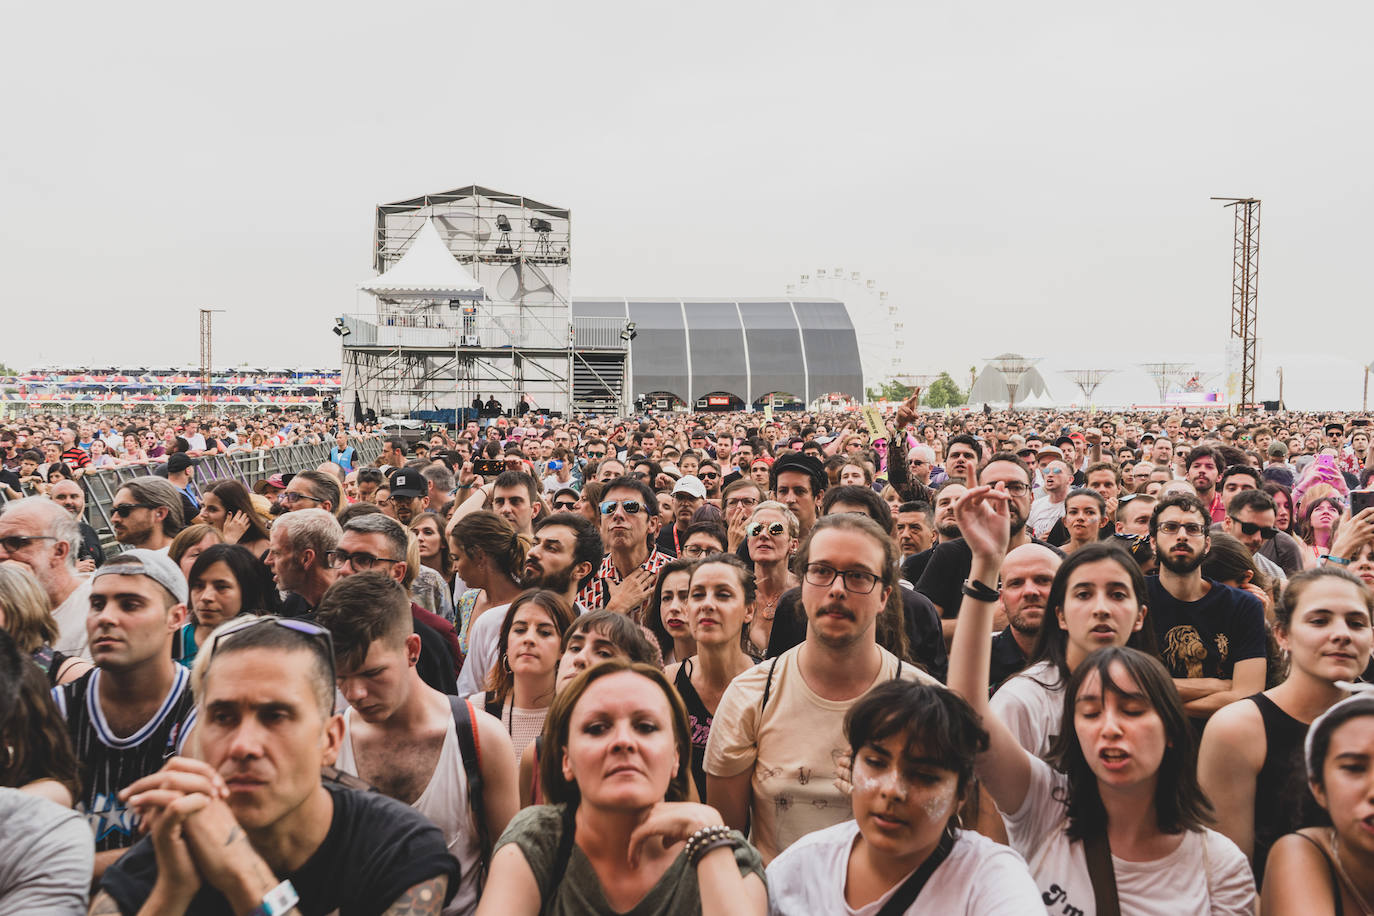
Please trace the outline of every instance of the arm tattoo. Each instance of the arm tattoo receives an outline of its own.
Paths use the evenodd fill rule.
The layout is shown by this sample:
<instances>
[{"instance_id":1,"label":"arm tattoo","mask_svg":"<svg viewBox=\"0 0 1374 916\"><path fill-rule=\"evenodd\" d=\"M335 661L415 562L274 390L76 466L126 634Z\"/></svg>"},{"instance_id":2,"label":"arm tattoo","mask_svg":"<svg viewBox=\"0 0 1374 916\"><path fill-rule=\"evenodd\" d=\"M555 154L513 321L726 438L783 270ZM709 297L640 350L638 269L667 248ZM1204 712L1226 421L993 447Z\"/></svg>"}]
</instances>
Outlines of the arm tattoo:
<instances>
[{"instance_id":1,"label":"arm tattoo","mask_svg":"<svg viewBox=\"0 0 1374 916\"><path fill-rule=\"evenodd\" d=\"M447 875L440 875L414 885L399 896L385 912L383 916L438 916L442 911L448 880Z\"/></svg>"},{"instance_id":2,"label":"arm tattoo","mask_svg":"<svg viewBox=\"0 0 1374 916\"><path fill-rule=\"evenodd\" d=\"M119 907L112 897L107 893L102 891L98 893L89 910L89 916L120 916L121 912Z\"/></svg>"},{"instance_id":3,"label":"arm tattoo","mask_svg":"<svg viewBox=\"0 0 1374 916\"><path fill-rule=\"evenodd\" d=\"M236 825L231 828L224 844L227 847L233 844L242 834L242 829Z\"/></svg>"}]
</instances>

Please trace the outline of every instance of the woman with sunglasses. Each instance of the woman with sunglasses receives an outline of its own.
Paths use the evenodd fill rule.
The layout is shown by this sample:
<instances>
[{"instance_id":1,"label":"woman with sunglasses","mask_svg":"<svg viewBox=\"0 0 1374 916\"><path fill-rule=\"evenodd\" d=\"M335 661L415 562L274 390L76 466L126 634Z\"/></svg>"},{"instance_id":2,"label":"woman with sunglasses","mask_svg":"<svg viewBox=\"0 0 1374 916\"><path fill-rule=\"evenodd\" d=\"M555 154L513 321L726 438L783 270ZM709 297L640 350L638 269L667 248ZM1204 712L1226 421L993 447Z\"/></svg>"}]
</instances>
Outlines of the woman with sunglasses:
<instances>
[{"instance_id":1,"label":"woman with sunglasses","mask_svg":"<svg viewBox=\"0 0 1374 916\"><path fill-rule=\"evenodd\" d=\"M1341 916L1345 913L1374 913L1374 845L1370 841L1371 804L1374 749L1374 698L1362 683L1358 692L1334 704L1311 724L1304 741L1303 756L1307 784L1312 796L1330 819L1328 826L1310 826L1278 839L1269 853L1263 886L1262 913L1307 913L1313 916ZM1345 689L1356 689L1356 685L1346 684Z\"/></svg>"},{"instance_id":2,"label":"woman with sunglasses","mask_svg":"<svg viewBox=\"0 0 1374 916\"><path fill-rule=\"evenodd\" d=\"M754 620L749 629L749 639L753 652L762 657L766 652L780 600L784 593L801 585L790 569L791 558L798 546L799 522L795 514L780 502L769 500L756 506L745 529L749 556L753 563L753 581L757 595Z\"/></svg>"},{"instance_id":3,"label":"woman with sunglasses","mask_svg":"<svg viewBox=\"0 0 1374 916\"><path fill-rule=\"evenodd\" d=\"M754 665L754 659L744 650L749 644L749 629L755 607L755 588L753 576L743 562L733 555L718 553L707 557L695 565L690 572L687 614L691 633L698 649L695 655L665 668L665 675L674 685L686 705L692 730L691 770L699 799L706 800L705 752L712 720L725 690L734 678Z\"/></svg>"},{"instance_id":4,"label":"woman with sunglasses","mask_svg":"<svg viewBox=\"0 0 1374 916\"><path fill-rule=\"evenodd\" d=\"M1310 723L1346 695L1338 683L1357 680L1368 665L1374 640L1371 624L1374 596L1360 579L1342 569L1331 567L1303 572L1292 578L1275 610L1275 634L1290 663L1286 679L1275 687L1219 710L1208 722L1201 741L1198 775L1200 784L1216 805L1218 830L1230 837L1251 859L1257 881L1262 881L1268 852L1278 838L1299 828L1329 823L1306 790L1300 750Z\"/></svg>"},{"instance_id":5,"label":"woman with sunglasses","mask_svg":"<svg viewBox=\"0 0 1374 916\"><path fill-rule=\"evenodd\" d=\"M1206 827L1212 808L1195 777L1196 753L1189 723L1170 675L1152 655L1108 643L1082 659L1066 681L1048 760L1024 746L990 706L987 696L991 630L999 575L1010 532L1007 494L980 485L961 498L955 516L973 556L950 655L949 687L969 702L989 734L988 750L978 755L974 771L1003 814L1012 848L1023 855L1048 907L1083 912L1253 914L1256 894L1246 858L1227 837ZM1069 597L1105 623L1117 619L1116 608L1134 605L1133 585L1139 573L1133 562L1104 559L1087 564L1079 560ZM1087 553L1087 547L1065 561L1066 567Z\"/></svg>"}]
</instances>

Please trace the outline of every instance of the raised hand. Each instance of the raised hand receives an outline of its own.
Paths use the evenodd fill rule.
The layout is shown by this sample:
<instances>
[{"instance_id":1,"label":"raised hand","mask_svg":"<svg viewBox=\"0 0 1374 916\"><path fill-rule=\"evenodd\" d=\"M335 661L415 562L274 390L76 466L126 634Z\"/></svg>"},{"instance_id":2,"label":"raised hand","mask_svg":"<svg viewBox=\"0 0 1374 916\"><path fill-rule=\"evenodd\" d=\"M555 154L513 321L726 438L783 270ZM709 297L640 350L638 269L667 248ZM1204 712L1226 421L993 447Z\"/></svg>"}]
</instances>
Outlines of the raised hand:
<instances>
[{"instance_id":1,"label":"raised hand","mask_svg":"<svg viewBox=\"0 0 1374 916\"><path fill-rule=\"evenodd\" d=\"M999 563L1006 553L1009 545L1010 535L1009 496L1005 491L982 485L971 489L956 502L954 509L956 521L963 537L975 557L994 560Z\"/></svg>"},{"instance_id":2,"label":"raised hand","mask_svg":"<svg viewBox=\"0 0 1374 916\"><path fill-rule=\"evenodd\" d=\"M659 838L664 848L685 840L698 830L704 827L723 825L723 819L717 810L707 805L687 802L665 802L658 803L651 808L647 817L631 834L628 845L628 863L631 868L637 868L640 856L646 844L655 838Z\"/></svg>"}]
</instances>

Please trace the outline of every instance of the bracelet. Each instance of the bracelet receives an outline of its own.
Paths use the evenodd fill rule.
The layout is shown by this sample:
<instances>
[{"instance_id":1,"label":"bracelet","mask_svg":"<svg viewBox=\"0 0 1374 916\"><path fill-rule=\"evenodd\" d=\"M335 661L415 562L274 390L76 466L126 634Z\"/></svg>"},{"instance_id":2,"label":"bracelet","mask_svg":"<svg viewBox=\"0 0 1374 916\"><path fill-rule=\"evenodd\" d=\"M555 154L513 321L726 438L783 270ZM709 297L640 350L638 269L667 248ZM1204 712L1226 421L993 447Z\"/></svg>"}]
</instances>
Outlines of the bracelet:
<instances>
[{"instance_id":1,"label":"bracelet","mask_svg":"<svg viewBox=\"0 0 1374 916\"><path fill-rule=\"evenodd\" d=\"M724 825L714 825L701 828L689 836L685 843L684 850L690 865L694 868L708 846L713 847L721 844L721 840L732 843L731 829Z\"/></svg>"},{"instance_id":2,"label":"bracelet","mask_svg":"<svg viewBox=\"0 0 1374 916\"><path fill-rule=\"evenodd\" d=\"M280 884L266 894L260 904L254 910L250 912L249 916L281 916L289 911L299 903L300 898L290 880L283 880Z\"/></svg>"},{"instance_id":3,"label":"bracelet","mask_svg":"<svg viewBox=\"0 0 1374 916\"><path fill-rule=\"evenodd\" d=\"M1000 591L990 587L979 581L971 579L966 579L962 587L963 594L980 602L989 603L996 602L1000 596Z\"/></svg>"},{"instance_id":4,"label":"bracelet","mask_svg":"<svg viewBox=\"0 0 1374 916\"><path fill-rule=\"evenodd\" d=\"M718 848L735 846L735 841L732 836L726 835L699 845L695 848L692 857L688 860L691 867L696 868L706 855Z\"/></svg>"},{"instance_id":5,"label":"bracelet","mask_svg":"<svg viewBox=\"0 0 1374 916\"><path fill-rule=\"evenodd\" d=\"M1324 564L1328 562L1337 564L1341 566L1347 566L1351 563L1350 559L1346 558L1337 557L1330 554L1324 554L1319 557L1319 560Z\"/></svg>"}]
</instances>

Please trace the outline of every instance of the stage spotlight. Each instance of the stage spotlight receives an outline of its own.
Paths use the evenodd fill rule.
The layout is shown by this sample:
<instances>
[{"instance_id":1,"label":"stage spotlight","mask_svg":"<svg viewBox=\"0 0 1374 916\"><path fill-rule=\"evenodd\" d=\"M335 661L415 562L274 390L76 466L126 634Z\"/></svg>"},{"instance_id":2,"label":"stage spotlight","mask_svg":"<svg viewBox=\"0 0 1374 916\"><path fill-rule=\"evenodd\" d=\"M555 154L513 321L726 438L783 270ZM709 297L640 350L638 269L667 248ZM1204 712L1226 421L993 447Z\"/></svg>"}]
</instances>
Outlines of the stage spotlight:
<instances>
[{"instance_id":1,"label":"stage spotlight","mask_svg":"<svg viewBox=\"0 0 1374 916\"><path fill-rule=\"evenodd\" d=\"M536 232L547 233L552 231L552 225L548 220L541 218L530 218L530 228Z\"/></svg>"},{"instance_id":2,"label":"stage spotlight","mask_svg":"<svg viewBox=\"0 0 1374 916\"><path fill-rule=\"evenodd\" d=\"M336 318L334 327L332 329L335 334L341 338L345 338L352 333L351 328L347 327L343 317Z\"/></svg>"},{"instance_id":3,"label":"stage spotlight","mask_svg":"<svg viewBox=\"0 0 1374 916\"><path fill-rule=\"evenodd\" d=\"M631 321L626 323L620 335L621 339L627 343L634 340L637 336L637 326L635 322Z\"/></svg>"},{"instance_id":4,"label":"stage spotlight","mask_svg":"<svg viewBox=\"0 0 1374 916\"><path fill-rule=\"evenodd\" d=\"M499 231L508 232L512 229L508 216L505 214L499 214L496 218L496 224Z\"/></svg>"}]
</instances>

